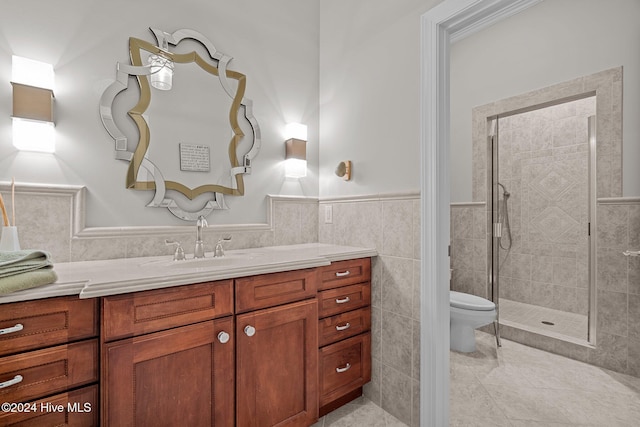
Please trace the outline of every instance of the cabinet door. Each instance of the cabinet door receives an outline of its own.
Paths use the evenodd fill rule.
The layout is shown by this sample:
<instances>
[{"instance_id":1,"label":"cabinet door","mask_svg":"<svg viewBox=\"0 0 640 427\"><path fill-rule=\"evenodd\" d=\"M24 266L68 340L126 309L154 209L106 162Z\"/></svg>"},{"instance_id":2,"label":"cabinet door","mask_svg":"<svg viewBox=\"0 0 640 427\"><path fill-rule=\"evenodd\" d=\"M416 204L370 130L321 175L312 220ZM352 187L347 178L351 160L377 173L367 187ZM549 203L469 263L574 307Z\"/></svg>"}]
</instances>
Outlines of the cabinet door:
<instances>
[{"instance_id":1,"label":"cabinet door","mask_svg":"<svg viewBox=\"0 0 640 427\"><path fill-rule=\"evenodd\" d=\"M233 321L232 316L105 344L103 349L102 384L103 425L121 427L138 425L161 426L233 426L234 408L234 352ZM218 337L223 331L229 335Z\"/></svg>"},{"instance_id":2,"label":"cabinet door","mask_svg":"<svg viewBox=\"0 0 640 427\"><path fill-rule=\"evenodd\" d=\"M310 426L317 420L318 411L317 330L317 301L313 299L239 315L236 322L237 357L237 423L239 427L249 426L256 427L279 426Z\"/></svg>"}]
</instances>

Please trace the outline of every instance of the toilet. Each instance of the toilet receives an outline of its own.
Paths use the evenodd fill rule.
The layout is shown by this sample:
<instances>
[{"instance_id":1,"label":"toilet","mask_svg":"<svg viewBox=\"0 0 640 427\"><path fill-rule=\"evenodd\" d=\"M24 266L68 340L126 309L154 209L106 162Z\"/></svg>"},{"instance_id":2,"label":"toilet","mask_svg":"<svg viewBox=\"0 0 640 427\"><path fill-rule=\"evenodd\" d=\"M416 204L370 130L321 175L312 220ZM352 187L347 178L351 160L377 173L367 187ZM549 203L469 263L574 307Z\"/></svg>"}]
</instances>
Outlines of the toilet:
<instances>
[{"instance_id":1,"label":"toilet","mask_svg":"<svg viewBox=\"0 0 640 427\"><path fill-rule=\"evenodd\" d=\"M450 290L450 349L462 352L474 352L476 347L475 329L491 323L497 319L497 313L495 304L487 299L473 295Z\"/></svg>"}]
</instances>

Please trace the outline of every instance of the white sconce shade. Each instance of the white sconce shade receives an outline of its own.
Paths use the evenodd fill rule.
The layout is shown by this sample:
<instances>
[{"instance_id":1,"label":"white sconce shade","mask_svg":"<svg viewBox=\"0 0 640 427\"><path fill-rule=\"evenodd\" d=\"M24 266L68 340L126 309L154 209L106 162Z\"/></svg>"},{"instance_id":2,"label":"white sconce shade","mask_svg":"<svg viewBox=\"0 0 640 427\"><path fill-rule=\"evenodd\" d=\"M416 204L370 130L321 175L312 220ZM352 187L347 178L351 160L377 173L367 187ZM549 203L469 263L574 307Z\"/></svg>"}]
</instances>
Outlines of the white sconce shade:
<instances>
[{"instance_id":1,"label":"white sconce shade","mask_svg":"<svg viewBox=\"0 0 640 427\"><path fill-rule=\"evenodd\" d=\"M37 151L51 153L55 152L54 107L54 97L53 92L54 80L53 65L17 56L12 56L13 113L12 117L13 145L20 150Z\"/></svg>"},{"instance_id":2,"label":"white sconce shade","mask_svg":"<svg viewBox=\"0 0 640 427\"><path fill-rule=\"evenodd\" d=\"M55 153L55 128L52 122L23 119L14 117L12 121L13 144L17 149L25 151L33 151L49 153Z\"/></svg>"},{"instance_id":3,"label":"white sconce shade","mask_svg":"<svg viewBox=\"0 0 640 427\"><path fill-rule=\"evenodd\" d=\"M150 76L150 82L152 87L161 90L171 90L174 67L173 61L158 55L151 55L149 58L149 64L151 73Z\"/></svg>"},{"instance_id":4,"label":"white sconce shade","mask_svg":"<svg viewBox=\"0 0 640 427\"><path fill-rule=\"evenodd\" d=\"M54 75L53 66L50 64L18 56L12 55L12 82L30 86L53 90L54 88Z\"/></svg>"},{"instance_id":5,"label":"white sconce shade","mask_svg":"<svg viewBox=\"0 0 640 427\"><path fill-rule=\"evenodd\" d=\"M301 140L307 141L307 126L299 123L288 123L285 128L285 140L293 138Z\"/></svg>"},{"instance_id":6,"label":"white sconce shade","mask_svg":"<svg viewBox=\"0 0 640 427\"><path fill-rule=\"evenodd\" d=\"M295 123L291 123L286 126L285 133L285 177L292 178L299 178L306 177L307 171L306 149L307 129L306 125Z\"/></svg>"}]
</instances>

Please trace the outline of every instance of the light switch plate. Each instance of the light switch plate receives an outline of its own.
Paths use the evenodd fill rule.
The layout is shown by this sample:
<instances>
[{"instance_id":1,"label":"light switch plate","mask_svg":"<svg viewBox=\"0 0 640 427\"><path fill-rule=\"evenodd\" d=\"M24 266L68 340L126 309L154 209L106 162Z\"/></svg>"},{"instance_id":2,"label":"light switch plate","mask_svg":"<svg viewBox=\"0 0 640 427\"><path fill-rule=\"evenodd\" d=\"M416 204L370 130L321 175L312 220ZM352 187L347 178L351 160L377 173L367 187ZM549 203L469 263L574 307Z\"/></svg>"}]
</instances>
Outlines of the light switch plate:
<instances>
[{"instance_id":1,"label":"light switch plate","mask_svg":"<svg viewBox=\"0 0 640 427\"><path fill-rule=\"evenodd\" d=\"M332 224L333 220L333 218L332 205L325 205L324 210L324 223L327 224Z\"/></svg>"}]
</instances>

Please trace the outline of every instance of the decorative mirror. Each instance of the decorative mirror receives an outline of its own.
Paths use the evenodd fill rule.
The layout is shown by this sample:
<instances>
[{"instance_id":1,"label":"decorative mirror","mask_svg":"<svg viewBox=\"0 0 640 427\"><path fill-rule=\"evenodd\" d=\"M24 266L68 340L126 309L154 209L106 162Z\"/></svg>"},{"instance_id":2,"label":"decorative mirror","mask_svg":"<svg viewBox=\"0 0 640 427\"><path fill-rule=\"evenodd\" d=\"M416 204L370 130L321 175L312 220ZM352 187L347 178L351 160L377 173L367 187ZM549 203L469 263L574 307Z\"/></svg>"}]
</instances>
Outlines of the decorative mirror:
<instances>
[{"instance_id":1,"label":"decorative mirror","mask_svg":"<svg viewBox=\"0 0 640 427\"><path fill-rule=\"evenodd\" d=\"M244 74L228 69L228 65L232 58L216 50L212 43L200 33L189 29L181 29L171 34L150 27L158 45L133 37L129 39L130 64L116 63L116 79L103 93L100 102L100 114L104 126L115 142L115 159L129 162L126 178L126 188L156 192L147 206L167 208L177 217L186 220L195 220L202 215L206 216L216 209L227 209L223 195L245 195L243 175L251 173L251 162L260 150L260 128L252 113L252 101L245 97L246 78ZM135 105L123 111L119 102L127 92ZM137 132L135 137L126 136ZM134 128L127 117L133 120Z\"/></svg>"}]
</instances>

